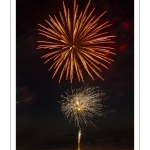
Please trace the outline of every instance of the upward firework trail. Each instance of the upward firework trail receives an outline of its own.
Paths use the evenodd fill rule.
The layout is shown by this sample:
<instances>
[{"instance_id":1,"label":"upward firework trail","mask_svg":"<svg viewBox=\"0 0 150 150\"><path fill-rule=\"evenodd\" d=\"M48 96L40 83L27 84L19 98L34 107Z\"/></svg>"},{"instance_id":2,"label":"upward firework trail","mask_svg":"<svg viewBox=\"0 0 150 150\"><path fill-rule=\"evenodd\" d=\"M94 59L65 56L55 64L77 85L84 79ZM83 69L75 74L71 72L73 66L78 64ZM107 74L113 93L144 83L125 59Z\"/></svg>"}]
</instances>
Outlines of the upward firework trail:
<instances>
[{"instance_id":1,"label":"upward firework trail","mask_svg":"<svg viewBox=\"0 0 150 150\"><path fill-rule=\"evenodd\" d=\"M92 125L96 126L89 120L95 116L100 116L102 115L101 111L102 107L101 100L102 93L100 93L97 89L97 87L82 86L81 88L71 90L71 93L67 92L66 91L66 96L62 96L64 100L61 101L62 106L61 109L67 119L69 119L69 121L74 121L77 126L79 127L78 138L78 150L80 150L81 128L82 130L83 128L83 126L86 125Z\"/></svg>"},{"instance_id":2,"label":"upward firework trail","mask_svg":"<svg viewBox=\"0 0 150 150\"><path fill-rule=\"evenodd\" d=\"M105 53L116 54L113 52L111 52L115 49L104 45L104 44L109 43L113 43L111 38L116 36L108 36L107 33L109 32L102 32L102 28L103 29L111 25L108 21L104 23L99 25L99 20L106 12L102 13L101 15L97 17L93 15L94 9L88 13L88 9L90 4L90 0L89 1L84 11L79 12L77 3L76 5L76 0L74 0L74 5L72 14L70 10L66 8L66 7L63 1L63 13L59 11L59 17L53 16L55 17L49 16L49 21L45 20L49 27L46 27L40 24L37 24L42 28L38 29L40 34L50 39L47 41L38 41L39 45L38 45L37 49L49 49L49 52L41 58L47 58L46 63L53 59L54 63L50 66L49 70L54 69L55 71L52 78L60 71L59 83L61 80L63 75L66 74L66 81L69 77L71 84L73 79L74 73L76 73L79 81L84 81L83 74L81 66L85 69L90 77L94 80L93 73L103 80L99 73L101 72L100 66L107 67L104 63L109 63L113 62L113 60L105 56Z\"/></svg>"}]
</instances>

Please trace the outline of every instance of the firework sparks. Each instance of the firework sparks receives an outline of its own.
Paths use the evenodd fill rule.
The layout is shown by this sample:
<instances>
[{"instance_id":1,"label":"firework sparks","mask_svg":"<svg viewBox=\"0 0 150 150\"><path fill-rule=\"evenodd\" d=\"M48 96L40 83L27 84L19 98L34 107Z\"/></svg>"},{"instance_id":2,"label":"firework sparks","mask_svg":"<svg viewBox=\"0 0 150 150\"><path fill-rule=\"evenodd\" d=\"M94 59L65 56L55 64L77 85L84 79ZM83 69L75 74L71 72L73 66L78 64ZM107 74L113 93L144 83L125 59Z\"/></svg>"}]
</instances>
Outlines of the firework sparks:
<instances>
[{"instance_id":1,"label":"firework sparks","mask_svg":"<svg viewBox=\"0 0 150 150\"><path fill-rule=\"evenodd\" d=\"M63 99L65 99L61 101L62 107L61 109L64 114L69 121L69 122L74 121L76 126L80 127L78 128L83 128L84 125L91 125L91 124L95 126L90 120L90 118L92 118L95 116L100 116L101 114L102 105L101 102L101 96L102 94L98 91L98 87L89 87L88 85L84 85L80 88L76 89L72 89L70 95L68 90L66 93L66 96L62 96Z\"/></svg>"},{"instance_id":2,"label":"firework sparks","mask_svg":"<svg viewBox=\"0 0 150 150\"><path fill-rule=\"evenodd\" d=\"M74 0L74 5L72 14L70 10L66 8L66 7L63 1L63 13L59 11L59 17L53 16L55 17L49 16L49 21L45 20L49 27L46 27L40 24L38 24L42 29L38 29L40 34L48 38L50 41L38 41L39 45L38 45L37 49L49 49L49 53L48 53L41 58L47 58L46 63L53 60L54 62L49 69L49 72L52 68L55 70L52 78L54 78L56 74L60 71L59 83L63 77L66 73L66 81L69 77L71 83L72 83L73 77L76 74L79 81L84 81L83 73L81 67L85 69L90 77L94 80L93 73L103 80L100 74L101 71L100 66L107 68L108 67L104 64L113 62L113 60L105 56L105 53L115 54L112 47L102 45L108 43L113 43L112 38L116 36L111 36L107 35L107 32L102 32L102 28L103 29L111 25L108 21L100 25L98 23L99 20L106 12L97 17L93 15L94 9L88 14L88 9L90 4L90 0L89 1L84 11L79 12L77 3L76 5L76 0Z\"/></svg>"},{"instance_id":3,"label":"firework sparks","mask_svg":"<svg viewBox=\"0 0 150 150\"><path fill-rule=\"evenodd\" d=\"M101 103L101 97L103 94L98 91L98 87L91 87L83 85L81 88L71 90L71 94L68 90L66 93L66 96L62 96L63 100L60 102L62 105L61 109L67 119L69 119L69 122L74 121L76 126L80 127L79 128L78 137L78 150L80 150L81 131L82 130L84 125L92 125L96 126L89 120L95 116L100 116L102 115L101 110L103 105Z\"/></svg>"}]
</instances>

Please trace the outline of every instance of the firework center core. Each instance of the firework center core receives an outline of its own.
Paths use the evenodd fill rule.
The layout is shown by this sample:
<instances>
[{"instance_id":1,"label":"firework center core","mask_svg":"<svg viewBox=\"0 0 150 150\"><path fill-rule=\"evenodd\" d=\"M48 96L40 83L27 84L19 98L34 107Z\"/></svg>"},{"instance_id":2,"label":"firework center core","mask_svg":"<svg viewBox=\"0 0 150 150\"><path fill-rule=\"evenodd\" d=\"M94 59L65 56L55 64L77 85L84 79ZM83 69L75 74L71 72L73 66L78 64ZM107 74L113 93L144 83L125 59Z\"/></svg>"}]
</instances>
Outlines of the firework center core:
<instances>
[{"instance_id":1,"label":"firework center core","mask_svg":"<svg viewBox=\"0 0 150 150\"><path fill-rule=\"evenodd\" d=\"M79 102L77 100L76 104L79 105Z\"/></svg>"},{"instance_id":2,"label":"firework center core","mask_svg":"<svg viewBox=\"0 0 150 150\"><path fill-rule=\"evenodd\" d=\"M81 105L80 107L79 101L76 101L77 109L79 112L81 109Z\"/></svg>"},{"instance_id":3,"label":"firework center core","mask_svg":"<svg viewBox=\"0 0 150 150\"><path fill-rule=\"evenodd\" d=\"M75 45L71 45L70 48L70 50L75 48Z\"/></svg>"}]
</instances>

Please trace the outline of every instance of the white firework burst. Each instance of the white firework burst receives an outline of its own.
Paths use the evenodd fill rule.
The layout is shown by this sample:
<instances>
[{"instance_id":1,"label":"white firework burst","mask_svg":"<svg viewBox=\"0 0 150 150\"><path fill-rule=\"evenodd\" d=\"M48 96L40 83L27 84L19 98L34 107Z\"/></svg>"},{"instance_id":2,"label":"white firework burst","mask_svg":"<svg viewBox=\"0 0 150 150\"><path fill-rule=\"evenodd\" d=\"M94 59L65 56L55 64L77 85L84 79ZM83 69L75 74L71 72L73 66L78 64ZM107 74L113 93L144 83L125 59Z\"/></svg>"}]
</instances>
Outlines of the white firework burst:
<instances>
[{"instance_id":1,"label":"white firework burst","mask_svg":"<svg viewBox=\"0 0 150 150\"><path fill-rule=\"evenodd\" d=\"M96 126L89 120L95 116L100 116L102 115L101 111L102 109L101 98L102 94L98 89L98 87L91 87L87 85L83 85L81 88L73 89L71 89L71 92L67 91L66 94L66 96L62 96L63 100L61 102L62 105L61 110L64 114L67 119L69 119L69 122L74 121L76 126L77 126L81 129L85 125L92 125Z\"/></svg>"}]
</instances>

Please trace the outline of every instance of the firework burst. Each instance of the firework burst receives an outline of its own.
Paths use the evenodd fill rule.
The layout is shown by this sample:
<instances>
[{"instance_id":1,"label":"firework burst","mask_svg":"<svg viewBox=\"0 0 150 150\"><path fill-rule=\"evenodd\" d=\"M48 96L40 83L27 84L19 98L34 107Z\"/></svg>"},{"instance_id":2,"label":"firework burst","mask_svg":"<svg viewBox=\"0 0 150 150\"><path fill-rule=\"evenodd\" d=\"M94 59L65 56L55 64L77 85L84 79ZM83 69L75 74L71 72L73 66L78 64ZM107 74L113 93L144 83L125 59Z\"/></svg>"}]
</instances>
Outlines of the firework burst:
<instances>
[{"instance_id":1,"label":"firework burst","mask_svg":"<svg viewBox=\"0 0 150 150\"><path fill-rule=\"evenodd\" d=\"M97 17L93 15L94 9L88 13L88 9L90 4L90 0L89 1L84 11L79 12L77 3L76 5L76 0L74 0L74 5L72 14L70 10L66 8L66 7L63 1L63 13L59 11L59 17L53 16L55 17L49 16L49 21L45 20L49 27L46 27L40 24L37 24L40 26L39 33L49 39L48 41L38 41L39 45L38 45L37 49L49 49L48 53L41 57L48 59L44 62L46 63L53 60L53 64L50 66L49 71L53 68L55 70L52 78L54 78L57 73L60 72L59 83L64 75L66 75L66 80L70 79L71 84L75 73L79 81L84 81L83 73L81 67L85 69L89 76L94 80L93 74L97 75L97 76L103 80L100 74L101 70L100 67L102 66L106 68L108 67L104 64L113 62L113 60L105 56L105 53L115 54L112 47L102 45L108 43L113 43L112 38L116 36L111 36L107 35L107 32L102 32L103 29L111 25L108 21L104 23L99 25L99 20L106 12Z\"/></svg>"},{"instance_id":2,"label":"firework burst","mask_svg":"<svg viewBox=\"0 0 150 150\"><path fill-rule=\"evenodd\" d=\"M92 125L96 126L89 120L95 116L101 116L101 110L103 105L101 103L101 97L102 95L98 89L98 87L89 87L88 85L84 85L80 88L76 89L71 89L71 92L67 91L66 94L66 96L62 96L63 100L61 102L62 106L61 109L67 119L69 119L69 122L74 121L76 126L80 127L78 128L83 128L84 125Z\"/></svg>"},{"instance_id":3,"label":"firework burst","mask_svg":"<svg viewBox=\"0 0 150 150\"><path fill-rule=\"evenodd\" d=\"M91 125L96 126L89 120L95 116L100 116L102 115L101 110L102 110L101 97L103 94L98 91L98 87L89 87L88 85L84 85L80 88L76 89L71 89L71 92L67 91L66 94L66 96L62 96L63 100L60 102L62 105L61 109L67 119L69 119L69 122L74 121L75 123L75 125L79 127L78 138L78 150L80 150L81 131L84 127L84 125Z\"/></svg>"}]
</instances>

